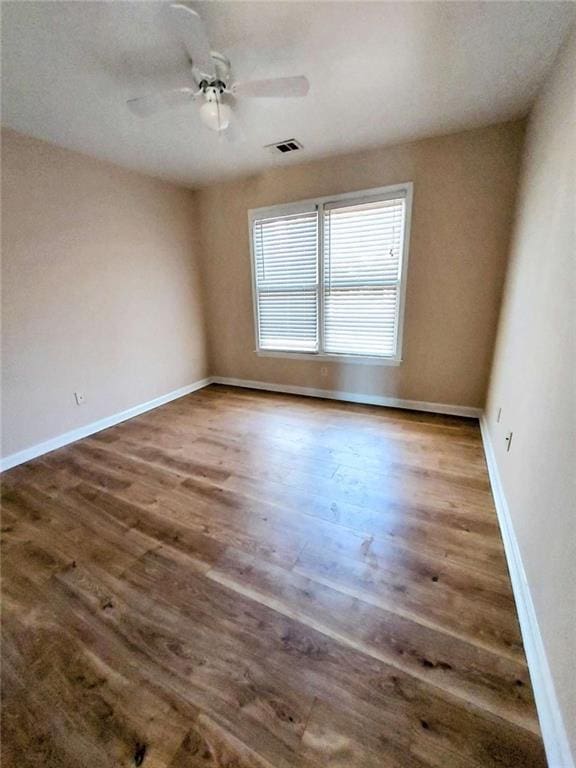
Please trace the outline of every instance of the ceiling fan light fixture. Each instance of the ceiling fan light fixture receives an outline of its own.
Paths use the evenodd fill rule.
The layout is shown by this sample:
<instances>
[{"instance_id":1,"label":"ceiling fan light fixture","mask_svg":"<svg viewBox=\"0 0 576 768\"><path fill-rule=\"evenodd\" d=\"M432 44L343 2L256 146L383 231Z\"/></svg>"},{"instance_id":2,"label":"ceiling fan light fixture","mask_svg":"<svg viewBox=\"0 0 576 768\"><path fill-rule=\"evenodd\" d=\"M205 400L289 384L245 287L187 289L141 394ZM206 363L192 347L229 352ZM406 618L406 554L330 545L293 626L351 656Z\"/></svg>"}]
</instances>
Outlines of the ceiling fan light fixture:
<instances>
[{"instance_id":1,"label":"ceiling fan light fixture","mask_svg":"<svg viewBox=\"0 0 576 768\"><path fill-rule=\"evenodd\" d=\"M201 118L205 125L212 130L218 132L224 131L229 127L232 117L232 110L229 104L222 101L217 94L211 93L206 93L206 99L199 109Z\"/></svg>"}]
</instances>

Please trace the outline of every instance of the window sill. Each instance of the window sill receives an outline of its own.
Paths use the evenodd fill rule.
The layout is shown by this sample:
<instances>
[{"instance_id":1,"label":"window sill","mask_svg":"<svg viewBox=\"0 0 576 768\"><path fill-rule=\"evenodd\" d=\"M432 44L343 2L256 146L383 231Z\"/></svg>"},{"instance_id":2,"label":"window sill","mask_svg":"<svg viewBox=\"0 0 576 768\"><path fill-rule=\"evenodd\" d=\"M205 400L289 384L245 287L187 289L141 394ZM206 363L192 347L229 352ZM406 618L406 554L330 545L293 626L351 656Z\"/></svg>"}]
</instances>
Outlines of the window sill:
<instances>
[{"instance_id":1,"label":"window sill","mask_svg":"<svg viewBox=\"0 0 576 768\"><path fill-rule=\"evenodd\" d=\"M393 358L331 354L321 354L311 353L291 352L268 350L255 350L256 354L260 357L283 358L288 359L312 361L316 362L363 365L378 366L400 366L403 360L399 358Z\"/></svg>"}]
</instances>

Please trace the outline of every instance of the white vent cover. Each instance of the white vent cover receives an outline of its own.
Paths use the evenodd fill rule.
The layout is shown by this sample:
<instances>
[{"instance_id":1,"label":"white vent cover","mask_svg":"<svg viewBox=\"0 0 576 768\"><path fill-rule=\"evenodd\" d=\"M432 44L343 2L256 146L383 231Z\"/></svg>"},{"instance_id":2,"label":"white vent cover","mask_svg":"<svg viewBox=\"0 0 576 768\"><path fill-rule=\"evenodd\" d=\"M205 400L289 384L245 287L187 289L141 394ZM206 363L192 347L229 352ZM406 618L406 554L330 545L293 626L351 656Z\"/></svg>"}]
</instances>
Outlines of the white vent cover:
<instances>
[{"instance_id":1,"label":"white vent cover","mask_svg":"<svg viewBox=\"0 0 576 768\"><path fill-rule=\"evenodd\" d=\"M267 149L270 152L274 154L285 154L303 149L303 145L298 141L292 138L293 139L288 139L268 145L263 148Z\"/></svg>"}]
</instances>

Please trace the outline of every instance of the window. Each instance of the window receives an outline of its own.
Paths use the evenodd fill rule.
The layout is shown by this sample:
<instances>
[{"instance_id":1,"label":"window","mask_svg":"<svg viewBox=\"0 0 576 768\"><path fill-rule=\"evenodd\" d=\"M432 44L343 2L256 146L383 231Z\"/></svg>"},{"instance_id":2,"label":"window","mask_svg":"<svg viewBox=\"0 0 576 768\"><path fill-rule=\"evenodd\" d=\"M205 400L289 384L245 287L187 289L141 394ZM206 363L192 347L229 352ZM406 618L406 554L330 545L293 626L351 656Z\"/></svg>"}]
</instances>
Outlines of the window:
<instances>
[{"instance_id":1,"label":"window","mask_svg":"<svg viewBox=\"0 0 576 768\"><path fill-rule=\"evenodd\" d=\"M405 185L251 211L250 218L257 351L261 354L277 354L310 358L344 356L350 360L398 363L401 357L401 338L412 185Z\"/></svg>"}]
</instances>

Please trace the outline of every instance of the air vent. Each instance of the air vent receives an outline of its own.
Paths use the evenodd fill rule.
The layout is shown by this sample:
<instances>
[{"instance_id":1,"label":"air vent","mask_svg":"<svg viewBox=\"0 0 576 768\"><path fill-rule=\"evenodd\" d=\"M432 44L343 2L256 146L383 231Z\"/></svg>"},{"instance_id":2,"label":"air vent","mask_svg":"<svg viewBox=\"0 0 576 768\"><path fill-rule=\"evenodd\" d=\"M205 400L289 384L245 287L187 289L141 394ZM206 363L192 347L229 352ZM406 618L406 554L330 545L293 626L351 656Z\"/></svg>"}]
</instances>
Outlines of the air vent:
<instances>
[{"instance_id":1,"label":"air vent","mask_svg":"<svg viewBox=\"0 0 576 768\"><path fill-rule=\"evenodd\" d=\"M264 146L266 147L264 148L275 154L285 154L304 149L301 143L294 139L288 139L276 143Z\"/></svg>"}]
</instances>

